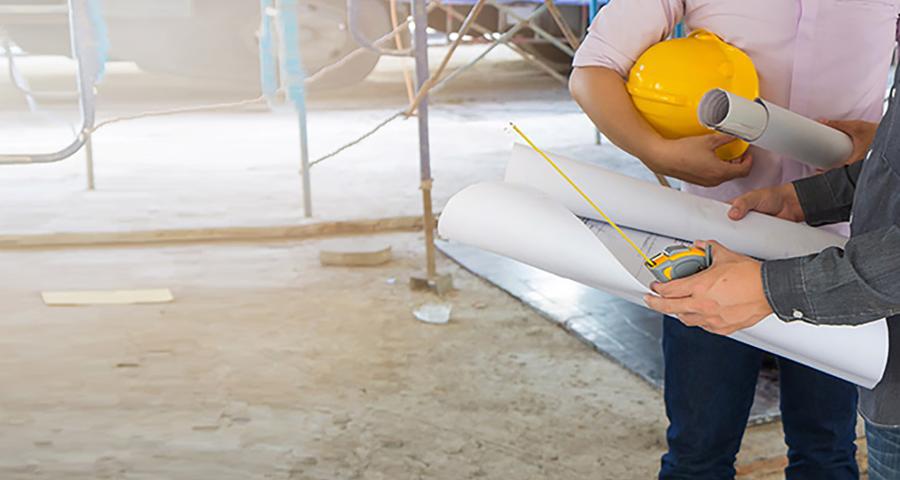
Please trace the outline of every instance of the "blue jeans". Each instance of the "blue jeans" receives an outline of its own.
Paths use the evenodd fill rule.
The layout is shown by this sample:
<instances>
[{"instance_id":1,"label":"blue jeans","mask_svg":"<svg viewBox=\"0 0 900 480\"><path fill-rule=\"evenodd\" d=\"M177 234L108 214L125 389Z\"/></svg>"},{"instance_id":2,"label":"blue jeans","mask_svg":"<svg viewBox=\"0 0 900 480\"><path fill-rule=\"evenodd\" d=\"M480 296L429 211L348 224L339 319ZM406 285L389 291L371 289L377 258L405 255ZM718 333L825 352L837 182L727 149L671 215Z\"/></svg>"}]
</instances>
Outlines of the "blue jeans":
<instances>
[{"instance_id":1,"label":"blue jeans","mask_svg":"<svg viewBox=\"0 0 900 480\"><path fill-rule=\"evenodd\" d=\"M870 480L893 480L900 479L900 426L879 426L866 422L866 433L868 449L868 474Z\"/></svg>"},{"instance_id":2,"label":"blue jeans","mask_svg":"<svg viewBox=\"0 0 900 480\"><path fill-rule=\"evenodd\" d=\"M695 327L687 327L674 318L665 317L663 329L663 346L665 365L665 406L670 425L667 431L668 452L663 455L659 479L732 479L735 475L734 463L749 416L763 355L763 351L728 338L712 334ZM857 479L859 475L855 455L855 435L857 396L856 387L846 382L791 361L779 358L781 410L789 461L785 473L788 480L811 479Z\"/></svg>"}]
</instances>

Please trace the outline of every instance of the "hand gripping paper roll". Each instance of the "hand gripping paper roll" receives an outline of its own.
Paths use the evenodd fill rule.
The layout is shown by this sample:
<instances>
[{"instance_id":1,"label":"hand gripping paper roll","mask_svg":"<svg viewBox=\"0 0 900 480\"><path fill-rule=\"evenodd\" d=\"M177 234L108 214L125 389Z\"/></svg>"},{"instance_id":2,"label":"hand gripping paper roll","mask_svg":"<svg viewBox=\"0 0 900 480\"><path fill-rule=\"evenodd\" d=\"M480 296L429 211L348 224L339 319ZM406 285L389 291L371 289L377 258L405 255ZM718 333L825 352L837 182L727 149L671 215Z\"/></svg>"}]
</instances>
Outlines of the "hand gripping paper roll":
<instances>
[{"instance_id":1,"label":"hand gripping paper roll","mask_svg":"<svg viewBox=\"0 0 900 480\"><path fill-rule=\"evenodd\" d=\"M643 305L642 297L650 292L649 286L653 278L643 266L644 260L626 245L612 228L600 222L581 220L558 198L551 193L522 183L489 182L470 186L452 197L443 210L438 226L439 235L447 239L478 247L607 292L639 305ZM877 384L883 375L889 350L886 321L882 320L856 327L816 326L802 322L784 323L772 314L758 324L730 335L734 339L804 364L868 388ZM629 236L649 251L656 251L677 241L671 237L625 228ZM655 198L638 189L621 202L644 204L646 209L657 210L672 198ZM733 225L742 232L755 232L761 225L729 221L721 211L721 222ZM682 217L692 216L691 203L680 202L675 208L682 209ZM696 234L705 237L712 230L700 229ZM783 238L776 244L790 242L788 238ZM771 230L768 238L779 238ZM777 247L771 253L783 253Z\"/></svg>"},{"instance_id":2,"label":"hand gripping paper roll","mask_svg":"<svg viewBox=\"0 0 900 480\"><path fill-rule=\"evenodd\" d=\"M715 89L706 93L699 104L698 111L699 122L704 125L719 132L731 135L764 149L777 153L818 168L827 169L843 165L852 150L852 140L845 133L795 113L759 98L751 101L722 89Z\"/></svg>"}]
</instances>

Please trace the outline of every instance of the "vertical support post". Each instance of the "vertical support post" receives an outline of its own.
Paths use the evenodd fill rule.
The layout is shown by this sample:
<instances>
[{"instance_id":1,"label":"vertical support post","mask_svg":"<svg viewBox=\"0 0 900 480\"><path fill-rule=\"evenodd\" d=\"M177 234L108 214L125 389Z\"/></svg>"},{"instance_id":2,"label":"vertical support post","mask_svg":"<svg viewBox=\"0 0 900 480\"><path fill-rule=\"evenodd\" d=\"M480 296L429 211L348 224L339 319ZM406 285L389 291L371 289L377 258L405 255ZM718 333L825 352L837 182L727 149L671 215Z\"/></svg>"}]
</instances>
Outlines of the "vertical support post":
<instances>
[{"instance_id":1,"label":"vertical support post","mask_svg":"<svg viewBox=\"0 0 900 480\"><path fill-rule=\"evenodd\" d=\"M589 7L589 17L588 21L589 25L590 23L594 18L597 14L599 10L599 1L597 0L590 0Z\"/></svg>"},{"instance_id":2,"label":"vertical support post","mask_svg":"<svg viewBox=\"0 0 900 480\"><path fill-rule=\"evenodd\" d=\"M274 27L273 17L277 11L274 4L274 0L260 0L260 32L259 37L260 83L262 92L265 96L270 106L274 104L276 91L278 86L276 49L274 47Z\"/></svg>"},{"instance_id":3,"label":"vertical support post","mask_svg":"<svg viewBox=\"0 0 900 480\"><path fill-rule=\"evenodd\" d=\"M426 256L426 272L429 279L436 278L436 266L434 236L434 219L431 192L433 181L431 177L429 134L428 125L428 95L424 94L418 107L418 125L420 172L420 186L422 193ZM413 0L414 40L414 48L416 64L417 95L429 78L429 73L427 51L427 16L425 0Z\"/></svg>"},{"instance_id":4,"label":"vertical support post","mask_svg":"<svg viewBox=\"0 0 900 480\"><path fill-rule=\"evenodd\" d=\"M589 7L587 25L590 26L599 11L599 0L590 0ZM598 145L602 144L602 136L599 130L595 129L595 144Z\"/></svg>"},{"instance_id":5,"label":"vertical support post","mask_svg":"<svg viewBox=\"0 0 900 480\"><path fill-rule=\"evenodd\" d=\"M308 151L308 139L307 116L304 102L302 109L298 109L298 116L301 156L301 169L303 189L303 199L304 217L311 218L313 214L312 209L311 184L309 156Z\"/></svg>"},{"instance_id":6,"label":"vertical support post","mask_svg":"<svg viewBox=\"0 0 900 480\"><path fill-rule=\"evenodd\" d=\"M85 133L85 148L86 166L87 178L87 191L95 191L94 163L93 160L92 133Z\"/></svg>"},{"instance_id":7,"label":"vertical support post","mask_svg":"<svg viewBox=\"0 0 900 480\"><path fill-rule=\"evenodd\" d=\"M311 180L308 150L307 115L305 96L305 80L300 51L300 43L297 0L277 0L279 23L282 83L286 85L287 96L294 105L298 118L303 196L304 217L308 218L312 217Z\"/></svg>"}]
</instances>

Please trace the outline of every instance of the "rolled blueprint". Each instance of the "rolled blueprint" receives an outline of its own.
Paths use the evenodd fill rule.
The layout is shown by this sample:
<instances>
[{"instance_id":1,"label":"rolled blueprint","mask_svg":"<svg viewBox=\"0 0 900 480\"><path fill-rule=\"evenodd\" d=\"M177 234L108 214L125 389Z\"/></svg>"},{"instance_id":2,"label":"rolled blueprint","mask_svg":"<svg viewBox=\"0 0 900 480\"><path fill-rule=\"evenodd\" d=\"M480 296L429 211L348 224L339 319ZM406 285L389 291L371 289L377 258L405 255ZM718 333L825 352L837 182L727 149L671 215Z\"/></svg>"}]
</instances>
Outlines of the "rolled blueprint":
<instances>
[{"instance_id":1,"label":"rolled blueprint","mask_svg":"<svg viewBox=\"0 0 900 480\"><path fill-rule=\"evenodd\" d=\"M612 228L591 227L577 217L597 217L596 212L540 157L527 147L516 145L504 182L477 183L454 195L443 209L438 226L440 235L450 240L475 246L610 293L639 305L654 279L643 266L643 258L629 247ZM766 259L781 258L817 252L826 247L843 245L845 238L814 228L755 213L738 222L727 219L728 204L669 189L547 152L557 164L628 233L629 237L650 254L680 240L717 239L738 252ZM884 373L889 348L886 322L881 320L856 327L842 326L815 326L801 322L786 323L771 315L758 324L730 335L734 339L796 361L868 388L877 384Z\"/></svg>"},{"instance_id":2,"label":"rolled blueprint","mask_svg":"<svg viewBox=\"0 0 900 480\"><path fill-rule=\"evenodd\" d=\"M661 186L550 152L546 152L563 171L618 224L638 230L652 232L687 241L716 239L732 249L757 258L784 258L815 253L831 246L843 246L847 239L839 235L798 223L790 222L752 211L740 222L730 221L727 216L730 206L726 203ZM527 146L516 144L506 170L505 182L524 184L540 190L561 203L577 216L603 220L565 180L539 155Z\"/></svg>"},{"instance_id":3,"label":"rolled blueprint","mask_svg":"<svg viewBox=\"0 0 900 480\"><path fill-rule=\"evenodd\" d=\"M837 167L843 164L852 150L852 140L845 133L795 113L759 98L751 101L722 89L715 89L706 93L699 104L698 111L699 122L707 127L726 134L732 135L758 147L789 157L817 168L826 169Z\"/></svg>"}]
</instances>

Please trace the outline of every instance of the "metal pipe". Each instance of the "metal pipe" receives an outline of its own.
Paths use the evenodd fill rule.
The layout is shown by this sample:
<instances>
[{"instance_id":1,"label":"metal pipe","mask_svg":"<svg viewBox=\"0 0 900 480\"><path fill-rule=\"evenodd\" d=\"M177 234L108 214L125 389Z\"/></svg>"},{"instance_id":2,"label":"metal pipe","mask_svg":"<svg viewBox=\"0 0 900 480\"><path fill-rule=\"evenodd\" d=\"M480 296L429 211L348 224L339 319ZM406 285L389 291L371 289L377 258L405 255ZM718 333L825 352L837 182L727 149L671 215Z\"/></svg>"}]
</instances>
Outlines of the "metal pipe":
<instances>
[{"instance_id":1,"label":"metal pipe","mask_svg":"<svg viewBox=\"0 0 900 480\"><path fill-rule=\"evenodd\" d=\"M412 79L412 75L408 66L404 64L402 73L407 93L408 101L412 101L414 97L414 87ZM391 23L393 31L397 30L399 23L397 3L397 0L389 0L389 6ZM403 42L400 35L394 34L395 46L399 49L403 49Z\"/></svg>"},{"instance_id":2,"label":"metal pipe","mask_svg":"<svg viewBox=\"0 0 900 480\"><path fill-rule=\"evenodd\" d=\"M491 51L499 45L506 42L523 28L527 26L531 26L531 21L546 10L546 4L542 5L530 13L528 16L502 35L493 43L485 49L465 66L459 68L448 75L431 89L432 92L437 92L444 86L467 69L469 66L473 65L481 60Z\"/></svg>"},{"instance_id":3,"label":"metal pipe","mask_svg":"<svg viewBox=\"0 0 900 480\"><path fill-rule=\"evenodd\" d=\"M311 218L313 214L312 208L311 187L311 177L309 156L308 149L308 139L307 116L305 105L298 110L298 124L300 141L301 159L301 165L304 217Z\"/></svg>"},{"instance_id":4,"label":"metal pipe","mask_svg":"<svg viewBox=\"0 0 900 480\"><path fill-rule=\"evenodd\" d=\"M260 10L259 54L260 62L260 82L262 94L265 96L270 106L275 102L275 96L278 89L277 68L277 56L274 46L274 35L273 14L276 12L275 7L274 0L260 0L259 4Z\"/></svg>"},{"instance_id":5,"label":"metal pipe","mask_svg":"<svg viewBox=\"0 0 900 480\"><path fill-rule=\"evenodd\" d=\"M305 79L308 84L316 81L323 76L342 67L352 60L358 55L366 50L364 47L358 47L339 60L322 68ZM388 41L403 29L407 27L412 21L411 17L403 21L391 31L374 41L373 44L377 46ZM438 0L432 0L428 3L427 10L429 12L439 5Z\"/></svg>"},{"instance_id":6,"label":"metal pipe","mask_svg":"<svg viewBox=\"0 0 900 480\"><path fill-rule=\"evenodd\" d=\"M424 84L419 89L419 91L411 103L406 112L407 115L412 115L415 111L424 96L440 77L447 66L452 56L475 21L488 0L478 0L471 9L460 27L457 37L450 46L442 61L434 73L428 77Z\"/></svg>"},{"instance_id":7,"label":"metal pipe","mask_svg":"<svg viewBox=\"0 0 900 480\"><path fill-rule=\"evenodd\" d=\"M304 75L300 50L300 42L297 6L297 0L277 0L276 4L279 10L280 40L282 82L285 86L288 97L295 107L298 119L299 139L303 196L303 202L304 216L308 218L312 216L311 182L308 150L307 115L305 93Z\"/></svg>"},{"instance_id":8,"label":"metal pipe","mask_svg":"<svg viewBox=\"0 0 900 480\"><path fill-rule=\"evenodd\" d=\"M362 47L380 55L393 56L409 56L413 52L413 48L399 49L385 49L373 43L370 39L366 38L358 28L359 24L357 6L357 0L347 0L347 25L353 39Z\"/></svg>"},{"instance_id":9,"label":"metal pipe","mask_svg":"<svg viewBox=\"0 0 900 480\"><path fill-rule=\"evenodd\" d=\"M514 43L508 40L494 40L501 43L519 55L525 60L543 70L552 77L564 84L568 84L568 78L562 75L552 67L546 64ZM448 17L452 17L461 21L465 16L443 5L438 6L447 13ZM492 31L476 23L472 28L482 34L489 35Z\"/></svg>"},{"instance_id":10,"label":"metal pipe","mask_svg":"<svg viewBox=\"0 0 900 480\"><path fill-rule=\"evenodd\" d=\"M76 79L79 96L79 108L81 115L81 125L80 132L70 144L58 151L40 154L0 154L0 164L29 164L58 162L75 154L86 143L89 133L95 122L94 102L95 98L94 83L97 74L88 70L84 64L84 57L87 50L92 48L92 43L83 41L80 29L82 24L79 20L83 14L87 16L87 12L82 12L81 8L89 8L85 0L69 0L70 39L72 47L73 56L76 61Z\"/></svg>"},{"instance_id":11,"label":"metal pipe","mask_svg":"<svg viewBox=\"0 0 900 480\"><path fill-rule=\"evenodd\" d=\"M95 190L95 177L94 172L93 151L91 134L87 134L85 145L86 170L87 176L87 190L91 191Z\"/></svg>"},{"instance_id":12,"label":"metal pipe","mask_svg":"<svg viewBox=\"0 0 900 480\"><path fill-rule=\"evenodd\" d=\"M436 277L436 264L434 238L434 220L431 194L432 180L431 175L428 121L428 94L426 89L419 104L417 117L418 123L420 174L420 187L422 191L426 257L426 272L429 279ZM429 77L427 50L427 18L425 4L425 0L412 0L414 24L414 48L416 65L417 95L421 93Z\"/></svg>"},{"instance_id":13,"label":"metal pipe","mask_svg":"<svg viewBox=\"0 0 900 480\"><path fill-rule=\"evenodd\" d=\"M569 44L573 50L577 50L580 46L580 42L565 20L562 14L555 4L553 0L544 0L549 12Z\"/></svg>"},{"instance_id":14,"label":"metal pipe","mask_svg":"<svg viewBox=\"0 0 900 480\"><path fill-rule=\"evenodd\" d=\"M574 51L569 46L562 42L553 35L542 28L530 22L529 27L537 36L541 37L565 53L570 56L574 56ZM523 17L513 10L505 6L499 4L491 0L491 4L500 11L507 14L520 22L532 19L534 15L530 15L527 17ZM545 2L542 6L545 10L547 6Z\"/></svg>"}]
</instances>

